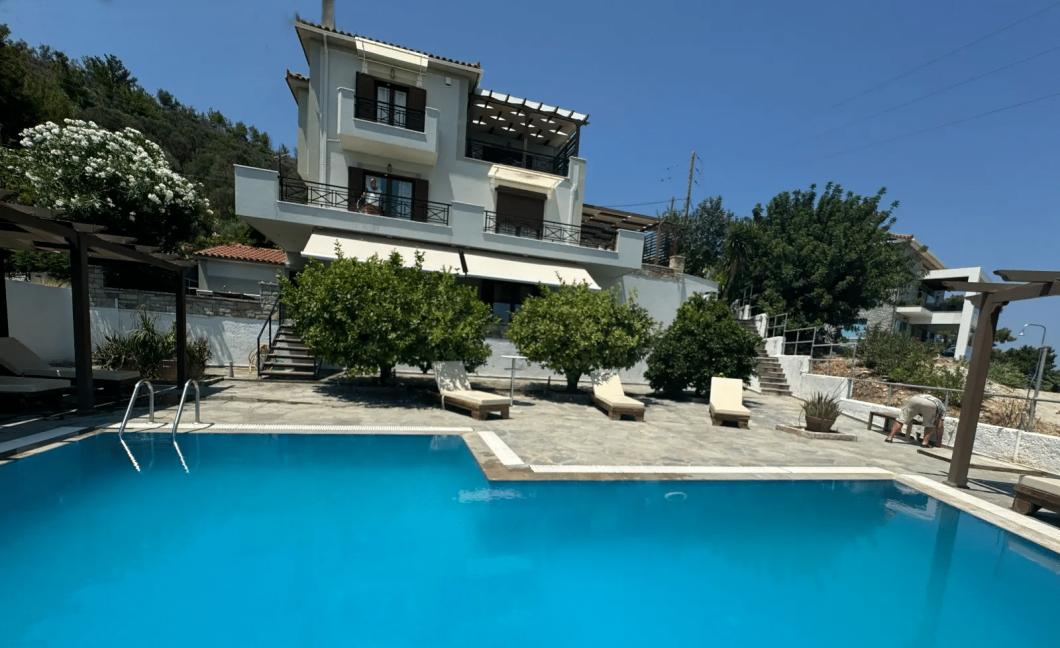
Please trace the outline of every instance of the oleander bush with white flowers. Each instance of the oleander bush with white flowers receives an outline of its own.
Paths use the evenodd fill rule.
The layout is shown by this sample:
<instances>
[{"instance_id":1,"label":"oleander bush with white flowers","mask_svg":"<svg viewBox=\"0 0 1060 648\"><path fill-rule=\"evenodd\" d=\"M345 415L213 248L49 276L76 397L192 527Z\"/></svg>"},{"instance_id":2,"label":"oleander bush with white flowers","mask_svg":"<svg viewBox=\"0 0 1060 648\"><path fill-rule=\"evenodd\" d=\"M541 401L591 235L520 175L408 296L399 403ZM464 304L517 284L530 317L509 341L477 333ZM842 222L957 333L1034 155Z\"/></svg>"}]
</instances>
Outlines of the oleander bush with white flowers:
<instances>
[{"instance_id":1,"label":"oleander bush with white flowers","mask_svg":"<svg viewBox=\"0 0 1060 648\"><path fill-rule=\"evenodd\" d=\"M35 189L37 205L61 211L71 220L104 225L108 234L134 236L138 243L157 246L165 251L179 251L181 242L190 241L206 232L210 213L209 204L195 185L173 171L162 149L135 129L127 128L114 133L93 123L67 118L62 126L49 122L21 131L22 154L11 158Z\"/></svg>"}]
</instances>

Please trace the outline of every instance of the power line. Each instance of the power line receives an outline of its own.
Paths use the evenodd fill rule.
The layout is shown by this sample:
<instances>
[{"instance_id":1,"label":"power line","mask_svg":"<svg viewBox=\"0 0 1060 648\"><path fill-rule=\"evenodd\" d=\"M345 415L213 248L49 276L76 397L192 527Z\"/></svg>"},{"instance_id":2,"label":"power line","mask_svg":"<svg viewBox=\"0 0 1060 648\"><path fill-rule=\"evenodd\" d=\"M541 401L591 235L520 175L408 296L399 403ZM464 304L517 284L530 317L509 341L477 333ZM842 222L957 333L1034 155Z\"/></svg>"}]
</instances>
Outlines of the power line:
<instances>
[{"instance_id":1,"label":"power line","mask_svg":"<svg viewBox=\"0 0 1060 648\"><path fill-rule=\"evenodd\" d=\"M837 103L832 105L825 109L802 119L800 123L839 107L899 80L981 42L1054 8L1060 5L1060 0L1044 8L1034 12L1024 17L935 58L914 67L868 89L850 96Z\"/></svg>"},{"instance_id":2,"label":"power line","mask_svg":"<svg viewBox=\"0 0 1060 648\"><path fill-rule=\"evenodd\" d=\"M958 87L1020 64L1060 49L1060 44L1019 60L972 77L946 87L883 110L867 117L851 121L844 124L827 130L795 141L794 143L816 138L880 116Z\"/></svg>"},{"instance_id":3,"label":"power line","mask_svg":"<svg viewBox=\"0 0 1060 648\"><path fill-rule=\"evenodd\" d=\"M899 140L940 129L945 127L962 123L1002 112L1052 98L1060 95L1060 91L1036 98L989 111L920 130L885 139L824 156L807 160L811 162L832 158L856 151Z\"/></svg>"}]
</instances>

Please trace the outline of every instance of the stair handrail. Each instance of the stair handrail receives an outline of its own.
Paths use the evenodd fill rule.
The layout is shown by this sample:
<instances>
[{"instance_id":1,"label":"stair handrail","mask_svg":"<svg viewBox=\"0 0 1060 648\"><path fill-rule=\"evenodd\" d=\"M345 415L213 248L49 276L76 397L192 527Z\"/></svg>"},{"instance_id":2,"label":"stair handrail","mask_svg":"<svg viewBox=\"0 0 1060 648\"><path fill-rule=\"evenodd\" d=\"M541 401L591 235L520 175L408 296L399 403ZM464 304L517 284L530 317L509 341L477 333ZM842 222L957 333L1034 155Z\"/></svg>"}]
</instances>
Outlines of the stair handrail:
<instances>
[{"instance_id":1,"label":"stair handrail","mask_svg":"<svg viewBox=\"0 0 1060 648\"><path fill-rule=\"evenodd\" d=\"M134 389L118 432L118 438L137 471L140 472L140 467L123 438L123 434L126 427L139 391L142 385L146 384L149 391L149 422L154 424L154 409L155 395L152 383L148 380L144 379L136 383Z\"/></svg>"},{"instance_id":2,"label":"stair handrail","mask_svg":"<svg viewBox=\"0 0 1060 648\"><path fill-rule=\"evenodd\" d=\"M200 390L198 381L190 379L185 384L171 430L171 439L174 446L186 473L189 472L187 465L176 439L176 434L182 414L188 392L188 387L194 387L195 393L195 417L194 421L196 424L200 423Z\"/></svg>"},{"instance_id":3,"label":"stair handrail","mask_svg":"<svg viewBox=\"0 0 1060 648\"><path fill-rule=\"evenodd\" d=\"M256 348L256 372L259 377L262 369L261 342L262 334L263 336L268 328L268 342L271 347L273 339L272 324L272 317L279 310L279 321L277 327L277 333L282 325L283 312L282 314L281 294L279 292L276 298L257 337Z\"/></svg>"}]
</instances>

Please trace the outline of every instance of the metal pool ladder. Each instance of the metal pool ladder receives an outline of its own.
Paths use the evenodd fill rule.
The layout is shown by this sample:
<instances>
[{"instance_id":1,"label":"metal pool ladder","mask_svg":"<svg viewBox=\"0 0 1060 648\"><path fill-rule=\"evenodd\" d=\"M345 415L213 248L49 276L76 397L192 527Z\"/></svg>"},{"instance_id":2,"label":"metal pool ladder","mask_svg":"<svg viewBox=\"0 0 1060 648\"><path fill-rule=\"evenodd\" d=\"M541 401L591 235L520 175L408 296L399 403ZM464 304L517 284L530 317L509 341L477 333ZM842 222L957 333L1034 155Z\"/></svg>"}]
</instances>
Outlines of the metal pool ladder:
<instances>
[{"instance_id":1,"label":"metal pool ladder","mask_svg":"<svg viewBox=\"0 0 1060 648\"><path fill-rule=\"evenodd\" d=\"M154 423L154 411L155 395L153 387L150 381L146 380L140 380L135 386L122 422L118 432L118 438L137 471L140 472L140 467L133 455L130 449L123 438L123 434L127 424L136 399L141 386L147 385L149 392L149 422Z\"/></svg>"},{"instance_id":2,"label":"metal pool ladder","mask_svg":"<svg viewBox=\"0 0 1060 648\"><path fill-rule=\"evenodd\" d=\"M198 381L192 380L188 380L185 384L184 388L177 412L174 418L171 430L171 438L174 446L186 473L189 472L187 465L176 439L176 434L182 414L184 406L188 393L188 388L193 386L195 391L195 408L194 423L200 423L200 390Z\"/></svg>"},{"instance_id":3,"label":"metal pool ladder","mask_svg":"<svg viewBox=\"0 0 1060 648\"><path fill-rule=\"evenodd\" d=\"M194 380L188 380L185 385L175 418L171 430L171 441L177 453L185 472L189 472L187 465L176 438L176 434L187 396L189 387L194 387L195 393L195 412L194 423L200 423L200 390L198 382ZM149 380L141 380L136 384L118 433L118 438L135 468L140 473L141 468L123 437L124 432L140 388L144 383L148 387L150 396L149 407L149 422L154 423L154 389ZM153 456L153 444L152 446L152 458Z\"/></svg>"}]
</instances>

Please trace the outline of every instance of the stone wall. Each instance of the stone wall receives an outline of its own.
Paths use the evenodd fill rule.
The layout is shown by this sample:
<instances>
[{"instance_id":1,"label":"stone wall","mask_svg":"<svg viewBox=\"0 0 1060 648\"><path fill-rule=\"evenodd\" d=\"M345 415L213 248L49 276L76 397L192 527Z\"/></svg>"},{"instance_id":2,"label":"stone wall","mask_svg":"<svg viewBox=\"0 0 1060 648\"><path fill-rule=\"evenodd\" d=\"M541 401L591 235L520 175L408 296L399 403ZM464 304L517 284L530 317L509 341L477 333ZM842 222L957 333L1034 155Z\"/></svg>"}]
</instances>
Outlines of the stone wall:
<instances>
[{"instance_id":1,"label":"stone wall","mask_svg":"<svg viewBox=\"0 0 1060 648\"><path fill-rule=\"evenodd\" d=\"M264 320L275 302L279 290L277 284L261 282L261 296L232 297L206 293L186 296L188 315L207 317L227 317L258 320ZM90 302L92 307L125 310L132 310L143 307L154 313L174 313L176 309L174 292L165 291L150 291L110 288L106 286L102 269L98 266L90 266L89 278Z\"/></svg>"},{"instance_id":2,"label":"stone wall","mask_svg":"<svg viewBox=\"0 0 1060 648\"><path fill-rule=\"evenodd\" d=\"M895 314L895 306L889 303L870 310L865 310L860 313L860 316L866 319L866 329L877 327L889 332L893 329Z\"/></svg>"}]
</instances>

